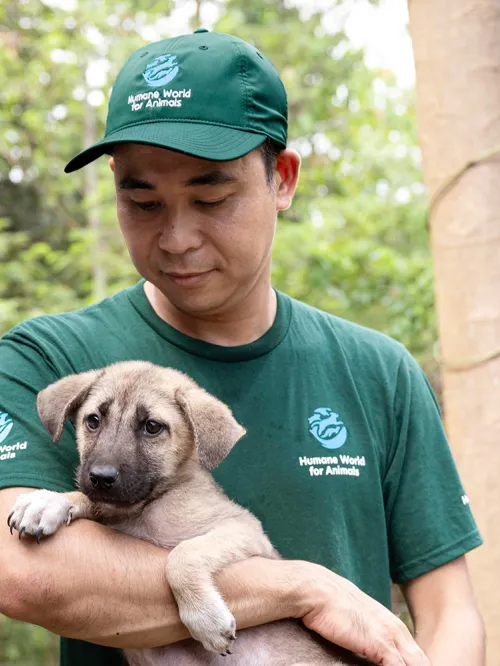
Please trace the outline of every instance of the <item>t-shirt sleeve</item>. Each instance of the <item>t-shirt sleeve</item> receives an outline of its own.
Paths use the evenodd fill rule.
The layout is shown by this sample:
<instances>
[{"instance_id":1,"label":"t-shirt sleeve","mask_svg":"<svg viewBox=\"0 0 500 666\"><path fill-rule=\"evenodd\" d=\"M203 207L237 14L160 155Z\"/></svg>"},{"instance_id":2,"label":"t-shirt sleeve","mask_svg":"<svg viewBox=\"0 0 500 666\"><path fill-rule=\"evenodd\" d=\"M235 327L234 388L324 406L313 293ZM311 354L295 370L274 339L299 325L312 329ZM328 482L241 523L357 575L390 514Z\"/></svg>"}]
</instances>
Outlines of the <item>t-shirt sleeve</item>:
<instances>
[{"instance_id":1,"label":"t-shirt sleeve","mask_svg":"<svg viewBox=\"0 0 500 666\"><path fill-rule=\"evenodd\" d=\"M472 514L468 498L463 487L445 435L439 408L432 390L424 374L416 362L409 354L405 355L400 365L394 403L395 419L394 434L384 483L391 575L394 582L401 583L415 578L439 567L480 545L482 540Z\"/></svg>"},{"instance_id":2,"label":"t-shirt sleeve","mask_svg":"<svg viewBox=\"0 0 500 666\"><path fill-rule=\"evenodd\" d=\"M59 444L53 444L51 437L41 421L36 408L36 399L39 391L60 378L50 360L37 343L36 336L29 334L29 327L25 328L21 325L0 340L0 487L24 486L59 491L67 491L75 489L74 474L78 461L73 426L66 426Z\"/></svg>"}]
</instances>

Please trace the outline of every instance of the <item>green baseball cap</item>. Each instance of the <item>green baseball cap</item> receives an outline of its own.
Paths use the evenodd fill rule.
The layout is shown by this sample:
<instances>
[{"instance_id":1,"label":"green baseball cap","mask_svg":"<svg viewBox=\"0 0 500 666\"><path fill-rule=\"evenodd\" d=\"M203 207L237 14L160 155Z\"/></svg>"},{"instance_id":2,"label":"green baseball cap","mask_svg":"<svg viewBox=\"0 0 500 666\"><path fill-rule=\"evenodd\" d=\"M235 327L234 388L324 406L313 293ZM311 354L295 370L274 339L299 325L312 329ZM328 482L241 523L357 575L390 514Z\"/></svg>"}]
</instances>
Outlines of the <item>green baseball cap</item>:
<instances>
[{"instance_id":1,"label":"green baseball cap","mask_svg":"<svg viewBox=\"0 0 500 666\"><path fill-rule=\"evenodd\" d=\"M109 151L110 146L121 143L141 143L167 148L210 160L224 161L238 158L256 148L268 137L285 148L287 140L287 100L284 86L274 65L252 45L234 36L200 29L191 34L167 39L142 47L129 57L117 76L110 98L104 138L77 155L64 167L67 173L77 170Z\"/></svg>"}]
</instances>

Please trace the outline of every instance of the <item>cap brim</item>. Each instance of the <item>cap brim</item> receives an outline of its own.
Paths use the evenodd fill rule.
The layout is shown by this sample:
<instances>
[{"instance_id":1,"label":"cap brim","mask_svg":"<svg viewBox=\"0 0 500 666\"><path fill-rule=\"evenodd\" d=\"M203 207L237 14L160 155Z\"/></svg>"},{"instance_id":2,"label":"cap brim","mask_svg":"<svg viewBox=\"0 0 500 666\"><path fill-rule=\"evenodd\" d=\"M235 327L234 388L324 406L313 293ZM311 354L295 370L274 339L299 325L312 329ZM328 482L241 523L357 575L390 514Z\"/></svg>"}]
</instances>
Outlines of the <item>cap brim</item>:
<instances>
[{"instance_id":1,"label":"cap brim","mask_svg":"<svg viewBox=\"0 0 500 666\"><path fill-rule=\"evenodd\" d=\"M181 152L208 160L221 161L227 161L239 158L256 148L266 139L265 135L240 130L221 126L197 123L175 122L168 121L134 125L124 128L109 135L77 155L66 165L64 172L69 173L79 169L106 153L111 145L123 143L137 143L157 146Z\"/></svg>"}]
</instances>

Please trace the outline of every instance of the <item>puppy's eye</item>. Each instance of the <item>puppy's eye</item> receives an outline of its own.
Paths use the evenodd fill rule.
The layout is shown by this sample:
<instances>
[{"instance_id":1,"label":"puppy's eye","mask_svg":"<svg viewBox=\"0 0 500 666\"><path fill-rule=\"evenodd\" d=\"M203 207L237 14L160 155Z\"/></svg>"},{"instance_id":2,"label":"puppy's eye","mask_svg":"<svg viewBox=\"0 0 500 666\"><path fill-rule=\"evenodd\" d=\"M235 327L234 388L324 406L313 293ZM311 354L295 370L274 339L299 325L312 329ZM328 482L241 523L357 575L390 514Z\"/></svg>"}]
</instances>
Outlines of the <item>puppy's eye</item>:
<instances>
[{"instance_id":1,"label":"puppy's eye","mask_svg":"<svg viewBox=\"0 0 500 666\"><path fill-rule=\"evenodd\" d=\"M146 420L144 427L145 433L150 436L155 436L161 433L164 429L163 425L153 420Z\"/></svg>"},{"instance_id":2,"label":"puppy's eye","mask_svg":"<svg viewBox=\"0 0 500 666\"><path fill-rule=\"evenodd\" d=\"M84 422L88 430L93 431L97 430L99 428L100 422L100 417L96 414L90 414L85 418Z\"/></svg>"}]
</instances>

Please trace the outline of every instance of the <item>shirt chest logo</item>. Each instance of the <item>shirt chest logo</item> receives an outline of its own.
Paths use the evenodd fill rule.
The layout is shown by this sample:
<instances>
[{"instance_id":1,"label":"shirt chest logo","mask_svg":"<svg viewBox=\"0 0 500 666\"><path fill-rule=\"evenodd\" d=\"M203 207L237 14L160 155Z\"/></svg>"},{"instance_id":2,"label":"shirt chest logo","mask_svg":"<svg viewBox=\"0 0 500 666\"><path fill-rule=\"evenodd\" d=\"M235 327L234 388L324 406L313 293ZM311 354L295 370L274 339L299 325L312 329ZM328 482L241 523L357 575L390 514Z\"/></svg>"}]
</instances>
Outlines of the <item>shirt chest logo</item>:
<instances>
[{"instance_id":1,"label":"shirt chest logo","mask_svg":"<svg viewBox=\"0 0 500 666\"><path fill-rule=\"evenodd\" d=\"M309 427L309 431L322 446L327 449L337 449L343 446L347 440L347 428L337 413L333 412L330 408L322 407L314 410L313 415L308 418Z\"/></svg>"},{"instance_id":2,"label":"shirt chest logo","mask_svg":"<svg viewBox=\"0 0 500 666\"><path fill-rule=\"evenodd\" d=\"M308 470L309 476L314 477L336 477L340 476L359 477L362 469L366 466L366 460L364 455L345 455L337 452L326 455L314 455L312 451L308 451L306 455L300 456L298 460L299 466ZM348 431L344 422L336 412L326 406L315 409L312 415L308 418L309 432L325 449L332 450L339 449L345 445L348 439Z\"/></svg>"}]
</instances>

